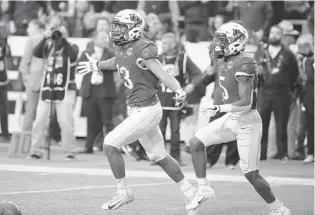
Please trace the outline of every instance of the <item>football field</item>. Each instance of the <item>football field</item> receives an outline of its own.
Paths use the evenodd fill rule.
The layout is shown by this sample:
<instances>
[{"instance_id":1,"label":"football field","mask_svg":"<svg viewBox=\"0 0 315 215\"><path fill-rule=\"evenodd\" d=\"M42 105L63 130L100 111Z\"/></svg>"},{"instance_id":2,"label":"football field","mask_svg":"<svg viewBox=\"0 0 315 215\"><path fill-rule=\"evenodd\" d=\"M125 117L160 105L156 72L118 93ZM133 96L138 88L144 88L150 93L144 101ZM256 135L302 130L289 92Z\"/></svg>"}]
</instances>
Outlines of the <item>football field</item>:
<instances>
[{"instance_id":1,"label":"football field","mask_svg":"<svg viewBox=\"0 0 315 215\"><path fill-rule=\"evenodd\" d=\"M65 162L62 152L54 147L52 151L51 161L41 160L36 161L19 158L8 158L7 153L8 145L0 144L0 201L7 200L12 201L21 207L23 215L104 215L183 215L187 214L184 209L184 197L178 188L158 166L152 166L146 161L137 162L125 156L128 183L135 196L135 201L116 210L108 212L100 209L102 204L109 200L115 192L115 181L111 173L107 159L103 153L99 152L93 155L78 155L77 161ZM238 166L235 170L228 170L223 164L223 156L215 167L208 169L208 178L216 191L216 200L204 204L199 211L199 215L269 215L269 208L255 192L242 175ZM271 184L279 199L292 210L292 215L314 215L314 164L304 165L296 161L289 161L285 163L275 160L269 160L261 163L261 172ZM183 159L187 166L182 168L187 177L194 183L194 175L189 153L183 152Z\"/></svg>"}]
</instances>

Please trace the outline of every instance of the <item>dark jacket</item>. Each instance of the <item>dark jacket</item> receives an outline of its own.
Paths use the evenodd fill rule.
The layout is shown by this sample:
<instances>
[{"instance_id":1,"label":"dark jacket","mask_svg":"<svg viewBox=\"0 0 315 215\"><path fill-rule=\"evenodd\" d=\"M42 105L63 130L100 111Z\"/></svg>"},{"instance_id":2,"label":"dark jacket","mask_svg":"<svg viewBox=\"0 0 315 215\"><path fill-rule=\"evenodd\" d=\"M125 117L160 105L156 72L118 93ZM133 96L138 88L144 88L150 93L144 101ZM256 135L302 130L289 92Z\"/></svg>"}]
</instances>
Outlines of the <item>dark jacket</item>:
<instances>
[{"instance_id":1,"label":"dark jacket","mask_svg":"<svg viewBox=\"0 0 315 215\"><path fill-rule=\"evenodd\" d=\"M289 94L294 91L296 87L296 83L299 72L297 61L295 55L288 49L283 46L277 56L273 59L271 59L268 50L267 45L264 50L264 64L263 62L264 69L264 73L262 79L263 83L262 84L262 90L270 94ZM274 70L271 68L279 68L279 70ZM268 65L270 61L270 68Z\"/></svg>"},{"instance_id":2,"label":"dark jacket","mask_svg":"<svg viewBox=\"0 0 315 215\"><path fill-rule=\"evenodd\" d=\"M91 79L92 73L90 73L84 76L82 81L82 85L79 92L80 96L81 96L85 99L86 99L92 96L94 97L101 98L115 98L116 96L116 90L113 73L114 71L104 71L103 74L103 84L97 85L92 85L91 83ZM104 49L103 56L102 54L101 61L104 61L113 57L114 57L114 53L107 49ZM93 47L93 50L90 46L88 49L83 52L81 56L80 61L87 61L85 54L86 53L90 54L91 55L95 52Z\"/></svg>"},{"instance_id":3,"label":"dark jacket","mask_svg":"<svg viewBox=\"0 0 315 215\"><path fill-rule=\"evenodd\" d=\"M187 23L194 24L207 24L209 15L207 5L205 4L203 4L199 1L178 1L178 3L180 10L181 14L184 15L186 24Z\"/></svg>"},{"instance_id":4,"label":"dark jacket","mask_svg":"<svg viewBox=\"0 0 315 215\"><path fill-rule=\"evenodd\" d=\"M70 71L68 71L70 76L69 81L68 89L75 90L76 90L75 77L75 62L76 62L79 51L79 50L78 46L74 44L70 44L66 39L63 39L63 45L64 49L63 54L65 57L69 58L70 62L71 65L63 65L63 68L69 68L70 66ZM48 62L47 61L49 57L49 55L52 49L52 45L51 44L50 39L43 38L34 48L33 53L35 57L44 59L45 61L45 66Z\"/></svg>"},{"instance_id":5,"label":"dark jacket","mask_svg":"<svg viewBox=\"0 0 315 215\"><path fill-rule=\"evenodd\" d=\"M170 58L165 59L165 56L161 55L160 57L160 61L164 64L173 64L176 66L178 66L179 74L176 76L174 76L178 81L182 87L184 87L189 83L191 83L195 85L193 86L197 86L201 78L201 72L197 66L190 59L185 52L181 51L179 51L179 53L174 55ZM174 93L168 90L170 92L163 92L163 89L160 89L158 95L160 100L163 107L174 107L175 103L173 99L175 95ZM197 103L198 103L198 97L195 92L193 92L194 96L188 95L188 103L192 104ZM175 64L177 60L177 65L175 65Z\"/></svg>"},{"instance_id":6,"label":"dark jacket","mask_svg":"<svg viewBox=\"0 0 315 215\"><path fill-rule=\"evenodd\" d=\"M307 78L301 97L301 102L305 105L306 109L310 114L314 114L314 64L314 58L313 56L311 57L307 57L304 62L303 68L305 71Z\"/></svg>"}]
</instances>

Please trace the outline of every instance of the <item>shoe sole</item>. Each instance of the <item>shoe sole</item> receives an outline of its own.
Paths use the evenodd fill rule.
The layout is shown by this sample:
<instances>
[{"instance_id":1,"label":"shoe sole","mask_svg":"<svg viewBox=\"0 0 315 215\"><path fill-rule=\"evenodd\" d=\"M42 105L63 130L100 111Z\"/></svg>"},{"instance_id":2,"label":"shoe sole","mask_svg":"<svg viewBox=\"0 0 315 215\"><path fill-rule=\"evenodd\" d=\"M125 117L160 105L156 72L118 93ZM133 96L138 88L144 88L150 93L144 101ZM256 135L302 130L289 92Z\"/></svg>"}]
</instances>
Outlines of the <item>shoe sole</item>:
<instances>
[{"instance_id":1,"label":"shoe sole","mask_svg":"<svg viewBox=\"0 0 315 215\"><path fill-rule=\"evenodd\" d=\"M134 201L134 197L131 197L133 198L124 203L119 205L120 206L116 206L113 208L109 209L101 207L101 209L109 211L112 210L116 210L123 206L133 202Z\"/></svg>"}]
</instances>

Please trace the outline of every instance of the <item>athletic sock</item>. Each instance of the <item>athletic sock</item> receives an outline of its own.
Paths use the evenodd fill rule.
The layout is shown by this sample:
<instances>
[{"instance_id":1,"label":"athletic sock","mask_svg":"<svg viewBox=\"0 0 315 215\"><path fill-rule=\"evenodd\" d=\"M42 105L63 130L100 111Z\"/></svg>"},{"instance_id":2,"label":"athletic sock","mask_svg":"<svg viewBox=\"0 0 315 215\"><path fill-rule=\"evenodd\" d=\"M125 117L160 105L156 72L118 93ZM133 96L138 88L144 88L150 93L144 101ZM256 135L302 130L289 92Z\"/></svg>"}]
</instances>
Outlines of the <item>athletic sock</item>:
<instances>
[{"instance_id":1,"label":"athletic sock","mask_svg":"<svg viewBox=\"0 0 315 215\"><path fill-rule=\"evenodd\" d=\"M117 188L118 192L126 192L127 190L127 188L126 177L124 177L120 179L116 179Z\"/></svg>"},{"instance_id":2,"label":"athletic sock","mask_svg":"<svg viewBox=\"0 0 315 215\"><path fill-rule=\"evenodd\" d=\"M201 188L201 190L206 187L208 186L209 182L208 182L206 177L202 178L197 178L197 183L200 190Z\"/></svg>"},{"instance_id":3,"label":"athletic sock","mask_svg":"<svg viewBox=\"0 0 315 215\"><path fill-rule=\"evenodd\" d=\"M281 203L277 198L275 201L269 204L270 208L274 211L277 211L282 209L283 205L282 201Z\"/></svg>"},{"instance_id":4,"label":"athletic sock","mask_svg":"<svg viewBox=\"0 0 315 215\"><path fill-rule=\"evenodd\" d=\"M182 180L176 184L179 186L179 187L183 192L185 196L186 197L190 197L194 195L194 190L190 182L184 177L183 180Z\"/></svg>"}]
</instances>

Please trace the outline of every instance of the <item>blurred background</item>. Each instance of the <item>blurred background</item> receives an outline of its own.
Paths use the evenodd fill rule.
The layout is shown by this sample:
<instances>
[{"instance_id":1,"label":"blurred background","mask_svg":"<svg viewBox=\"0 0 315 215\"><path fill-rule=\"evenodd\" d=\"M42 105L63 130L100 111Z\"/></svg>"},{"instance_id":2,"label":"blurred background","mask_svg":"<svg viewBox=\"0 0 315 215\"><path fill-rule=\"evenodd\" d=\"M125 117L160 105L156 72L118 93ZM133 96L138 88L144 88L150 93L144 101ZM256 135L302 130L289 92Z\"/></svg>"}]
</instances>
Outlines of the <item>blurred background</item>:
<instances>
[{"instance_id":1,"label":"blurred background","mask_svg":"<svg viewBox=\"0 0 315 215\"><path fill-rule=\"evenodd\" d=\"M82 52L94 53L96 58L105 60L112 56L112 45L108 38L108 32L110 28L110 22L115 13L123 9L136 9L144 16L146 24L145 37L156 42L160 48L161 57L168 54L163 47L163 36L169 33L174 34L174 40L169 41L169 53L174 49L186 54L195 66L190 66L187 73L194 73L201 75L210 64L207 46L211 43L213 33L224 23L233 20L241 22L249 32L250 38L249 45L245 51L255 57L258 63L262 65L264 71L260 74L267 84L269 69L267 64L270 38L270 30L272 26L276 25L282 28L281 45L295 55L297 70L290 66L288 73L298 73L290 86L290 91L286 92L289 97L289 107L287 119L280 122L271 108L267 129L269 129L268 142L268 158L280 159L284 162L289 159L297 159L311 164L314 160L314 146L314 140L310 134L314 132L314 120L312 107L306 105L315 101L310 91L314 91L313 67L314 11L314 1L173 1L78 1L74 0L64 1L9 1L1 0L0 5L0 33L1 47L6 48L2 56L4 60L3 69L0 80L1 100L1 142L9 142L13 132L32 131L32 124L35 119L36 107L38 102L27 96L29 91L37 93L41 91L41 85L44 72L32 58L30 43L29 41L44 34L51 23L51 17L59 17L63 27L63 35L71 44L75 44L79 49L77 60L82 59ZM88 83L79 75L75 75L76 100L73 108L74 136L88 139L81 153L92 153L96 150L101 150L101 138L127 116L127 112L121 82L116 74L108 78L112 80L111 89L102 88L106 95L95 96L99 98L106 98L106 107L110 109L109 113L111 121L106 121L108 117L101 120L97 117L91 115L88 121L89 104L90 98L82 88ZM203 102L212 102L213 83L206 86L193 87L189 95L188 104L180 110L180 120L175 121L182 126L175 129L166 129L165 139L172 144L183 143L181 149L189 152L189 148L185 146L196 130L210 120L199 117L199 105ZM61 141L59 124L54 117L48 133L54 140L55 145ZM146 158L141 153L141 147L135 142L134 146L124 148L124 152L138 159ZM266 84L259 85L261 92L269 92L268 96L279 96L274 90L278 84L276 79L268 84L273 83L273 88ZM277 157L278 148L286 147L285 156ZM281 127L281 134L283 139L279 140L279 127ZM24 57L24 65L20 65ZM186 86L193 80L189 79ZM92 134L91 130L97 131Z\"/></svg>"}]
</instances>

